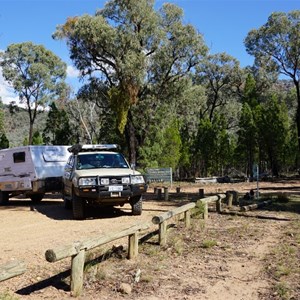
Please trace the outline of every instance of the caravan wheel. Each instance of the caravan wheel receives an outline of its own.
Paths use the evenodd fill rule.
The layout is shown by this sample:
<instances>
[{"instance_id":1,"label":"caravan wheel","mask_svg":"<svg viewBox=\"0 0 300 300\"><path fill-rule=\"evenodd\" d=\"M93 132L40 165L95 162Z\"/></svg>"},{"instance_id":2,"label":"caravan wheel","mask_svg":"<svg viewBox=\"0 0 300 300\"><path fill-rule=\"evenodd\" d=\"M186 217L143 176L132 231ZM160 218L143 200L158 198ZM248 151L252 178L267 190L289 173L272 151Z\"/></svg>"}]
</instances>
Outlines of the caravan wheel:
<instances>
[{"instance_id":1,"label":"caravan wheel","mask_svg":"<svg viewBox=\"0 0 300 300\"><path fill-rule=\"evenodd\" d=\"M0 205L3 206L8 204L9 202L9 194L8 192L0 191Z\"/></svg>"}]
</instances>

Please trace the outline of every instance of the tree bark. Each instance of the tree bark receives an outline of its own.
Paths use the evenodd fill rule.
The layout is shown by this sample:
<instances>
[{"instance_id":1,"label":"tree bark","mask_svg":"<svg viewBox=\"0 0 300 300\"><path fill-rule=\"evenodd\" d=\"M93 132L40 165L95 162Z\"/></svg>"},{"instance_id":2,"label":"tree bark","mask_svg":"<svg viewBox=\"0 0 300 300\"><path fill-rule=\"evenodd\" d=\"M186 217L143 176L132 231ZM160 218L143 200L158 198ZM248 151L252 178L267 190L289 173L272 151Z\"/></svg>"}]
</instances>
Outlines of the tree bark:
<instances>
[{"instance_id":1,"label":"tree bark","mask_svg":"<svg viewBox=\"0 0 300 300\"><path fill-rule=\"evenodd\" d=\"M126 126L126 138L129 154L129 163L132 165L136 166L136 154L137 142L135 134L135 129L132 120L131 112L129 110L128 114L128 118Z\"/></svg>"}]
</instances>

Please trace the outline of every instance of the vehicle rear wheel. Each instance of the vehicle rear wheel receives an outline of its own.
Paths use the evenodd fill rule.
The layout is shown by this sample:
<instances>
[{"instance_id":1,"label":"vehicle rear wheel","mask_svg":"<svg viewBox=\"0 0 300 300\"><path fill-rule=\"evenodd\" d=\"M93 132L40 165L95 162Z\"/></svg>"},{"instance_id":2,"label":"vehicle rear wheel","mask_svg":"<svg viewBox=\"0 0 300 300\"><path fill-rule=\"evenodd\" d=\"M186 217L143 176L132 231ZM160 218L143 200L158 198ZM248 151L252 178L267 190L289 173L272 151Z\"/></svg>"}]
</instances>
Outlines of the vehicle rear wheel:
<instances>
[{"instance_id":1,"label":"vehicle rear wheel","mask_svg":"<svg viewBox=\"0 0 300 300\"><path fill-rule=\"evenodd\" d=\"M132 197L130 202L132 209L132 215L141 215L142 213L142 196L134 196L136 197Z\"/></svg>"},{"instance_id":2,"label":"vehicle rear wheel","mask_svg":"<svg viewBox=\"0 0 300 300\"><path fill-rule=\"evenodd\" d=\"M79 197L74 194L73 193L72 200L72 204L73 218L77 220L83 220L85 217L85 208L86 204L84 199Z\"/></svg>"},{"instance_id":3,"label":"vehicle rear wheel","mask_svg":"<svg viewBox=\"0 0 300 300\"><path fill-rule=\"evenodd\" d=\"M32 200L32 202L37 203L41 202L44 197L44 193L40 193L42 194L33 194L28 197Z\"/></svg>"},{"instance_id":4,"label":"vehicle rear wheel","mask_svg":"<svg viewBox=\"0 0 300 300\"><path fill-rule=\"evenodd\" d=\"M8 204L9 202L9 194L8 192L0 191L0 205L3 206Z\"/></svg>"}]
</instances>

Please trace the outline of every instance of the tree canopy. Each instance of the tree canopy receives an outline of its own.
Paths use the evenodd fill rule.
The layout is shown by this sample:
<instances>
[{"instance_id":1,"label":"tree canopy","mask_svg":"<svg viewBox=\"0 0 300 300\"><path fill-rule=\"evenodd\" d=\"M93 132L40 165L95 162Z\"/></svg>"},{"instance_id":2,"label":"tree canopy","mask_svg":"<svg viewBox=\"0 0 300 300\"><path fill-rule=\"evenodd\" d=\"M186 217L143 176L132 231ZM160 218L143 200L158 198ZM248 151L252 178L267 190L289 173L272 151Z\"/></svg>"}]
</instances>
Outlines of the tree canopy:
<instances>
[{"instance_id":1,"label":"tree canopy","mask_svg":"<svg viewBox=\"0 0 300 300\"><path fill-rule=\"evenodd\" d=\"M181 90L183 86L178 84L184 77L189 76L192 69L196 66L207 50L202 37L193 26L183 24L183 12L181 8L169 3L164 4L160 10L156 11L152 0L133 0L129 1L113 0L108 2L102 10L97 11L94 16L87 15L69 18L64 25L59 26L53 37L58 38L65 38L75 65L81 72L82 76L97 77L109 87L108 93L112 109L116 112L117 124L120 133L126 132L127 142L130 153L130 160L134 163L136 159L135 151L137 147L136 126L133 122L133 108L141 102L151 97L153 106L158 106L154 101L160 102L165 99L172 101L175 93Z\"/></svg>"},{"instance_id":2,"label":"tree canopy","mask_svg":"<svg viewBox=\"0 0 300 300\"><path fill-rule=\"evenodd\" d=\"M296 121L298 132L298 138L299 150L300 148L300 66L300 10L288 12L290 13L276 12L272 13L265 24L258 29L254 29L250 31L245 39L245 45L248 53L255 56L257 64L270 71L276 70L280 73L291 78L295 86L297 95L297 104Z\"/></svg>"},{"instance_id":3,"label":"tree canopy","mask_svg":"<svg viewBox=\"0 0 300 300\"><path fill-rule=\"evenodd\" d=\"M12 44L7 48L5 52L1 53L1 65L4 78L10 83L19 97L20 103L24 104L28 110L30 123L29 138L29 144L31 144L33 135L33 126L38 110L43 107L51 100L53 100L64 91L64 80L66 76L66 64L57 56L42 45L35 45L29 41L24 43L16 44Z\"/></svg>"}]
</instances>

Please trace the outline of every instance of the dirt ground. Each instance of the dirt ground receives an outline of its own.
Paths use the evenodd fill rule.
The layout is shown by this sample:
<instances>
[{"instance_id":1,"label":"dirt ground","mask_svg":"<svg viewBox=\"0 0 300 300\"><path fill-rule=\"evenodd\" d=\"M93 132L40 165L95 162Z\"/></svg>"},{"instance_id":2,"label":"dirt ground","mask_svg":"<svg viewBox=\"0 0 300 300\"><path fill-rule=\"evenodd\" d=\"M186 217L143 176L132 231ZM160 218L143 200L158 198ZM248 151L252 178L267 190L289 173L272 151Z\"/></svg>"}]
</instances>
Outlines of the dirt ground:
<instances>
[{"instance_id":1,"label":"dirt ground","mask_svg":"<svg viewBox=\"0 0 300 300\"><path fill-rule=\"evenodd\" d=\"M157 245L157 234L139 246L139 256L132 260L124 259L127 240L119 240L112 244L108 245L107 249L115 248L120 250L112 253L111 257L86 268L83 294L78 299L208 299L212 300L227 299L239 300L272 299L281 299L272 293L272 280L265 275L263 260L280 241L282 234L288 225L288 221L266 219L237 217L218 214L212 211L205 223L199 219L193 220L191 229L185 229L181 222L174 223L170 231L170 240L167 246L162 248ZM129 206L109 211L93 210L89 212L89 219L82 221L72 220L71 211L64 209L62 200L57 195L50 195L39 204L35 205L25 199L19 198L12 199L8 206L0 207L0 265L16 260L23 260L27 266L27 271L22 275L0 282L0 299L70 299L69 278L70 258L51 264L45 260L45 251L77 241L115 231L143 222L150 222L152 217L198 197L199 189L204 189L205 194L224 193L229 190L235 190L243 194L257 188L257 183L237 183L233 184L178 184L169 189L169 201L157 200L152 186L148 189L143 206L143 214L139 216L131 216ZM261 182L258 186L261 195L275 192L279 193L300 194L300 180L288 180L290 181ZM278 218L291 218L290 212L273 212L263 211L264 215L276 216ZM96 262L97 253L93 252L86 259ZM180 194L175 193L177 185L181 187ZM158 228L154 225L148 232L152 233ZM289 299L300 299L300 295Z\"/></svg>"}]
</instances>

